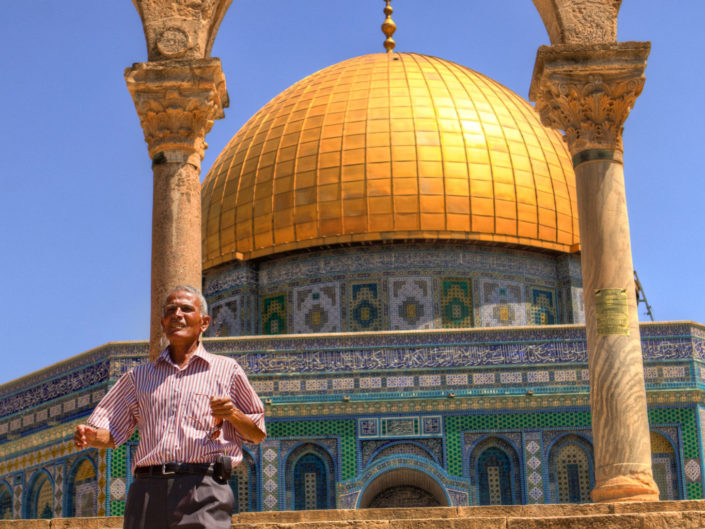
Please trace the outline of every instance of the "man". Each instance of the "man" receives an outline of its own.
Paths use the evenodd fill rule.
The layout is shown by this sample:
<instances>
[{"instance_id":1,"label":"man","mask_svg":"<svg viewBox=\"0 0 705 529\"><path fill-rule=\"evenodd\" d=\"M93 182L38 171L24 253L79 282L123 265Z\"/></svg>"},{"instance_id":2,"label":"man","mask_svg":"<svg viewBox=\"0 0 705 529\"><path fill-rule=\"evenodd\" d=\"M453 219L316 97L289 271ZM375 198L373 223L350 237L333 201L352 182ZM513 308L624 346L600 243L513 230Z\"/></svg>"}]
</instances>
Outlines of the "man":
<instances>
[{"instance_id":1,"label":"man","mask_svg":"<svg viewBox=\"0 0 705 529\"><path fill-rule=\"evenodd\" d=\"M74 439L76 447L113 448L125 442L139 426L140 440L133 465L135 478L129 490L124 521L124 529L167 529L183 527L217 529L230 527L234 498L227 481L231 468L242 461L242 440L258 444L266 437L263 406L241 367L232 359L207 353L200 342L200 337L210 324L206 302L198 289L179 285L167 296L161 323L169 345L155 361L140 365L121 377L101 401L87 421L75 428Z\"/></svg>"}]
</instances>

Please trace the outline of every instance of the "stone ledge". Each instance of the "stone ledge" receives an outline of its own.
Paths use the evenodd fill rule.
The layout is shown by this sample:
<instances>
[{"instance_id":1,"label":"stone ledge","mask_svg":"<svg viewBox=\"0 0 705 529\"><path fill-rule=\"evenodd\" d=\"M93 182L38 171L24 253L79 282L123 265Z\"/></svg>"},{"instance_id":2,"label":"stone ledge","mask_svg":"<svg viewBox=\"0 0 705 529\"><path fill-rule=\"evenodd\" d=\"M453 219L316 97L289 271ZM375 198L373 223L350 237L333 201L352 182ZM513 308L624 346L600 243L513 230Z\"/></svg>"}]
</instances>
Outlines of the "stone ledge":
<instances>
[{"instance_id":1,"label":"stone ledge","mask_svg":"<svg viewBox=\"0 0 705 529\"><path fill-rule=\"evenodd\" d=\"M643 502L588 504L562 504L540 505L389 509L294 511L275 511L240 514L233 516L232 529L436 529L440 527L444 529L692 529L705 529L705 500L687 501ZM0 521L0 529L121 529L122 517L102 517L98 518L69 518L46 520L24 520Z\"/></svg>"}]
</instances>

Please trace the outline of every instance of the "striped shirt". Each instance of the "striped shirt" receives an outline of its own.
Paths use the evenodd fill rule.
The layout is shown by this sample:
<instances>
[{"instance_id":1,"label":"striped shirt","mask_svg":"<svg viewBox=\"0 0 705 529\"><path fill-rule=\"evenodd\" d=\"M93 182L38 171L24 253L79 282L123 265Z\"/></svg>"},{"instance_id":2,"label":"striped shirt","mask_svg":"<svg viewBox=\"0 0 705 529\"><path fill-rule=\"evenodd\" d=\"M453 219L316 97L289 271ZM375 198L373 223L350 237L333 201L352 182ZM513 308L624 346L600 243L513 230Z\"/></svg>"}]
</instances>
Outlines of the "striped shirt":
<instances>
[{"instance_id":1,"label":"striped shirt","mask_svg":"<svg viewBox=\"0 0 705 529\"><path fill-rule=\"evenodd\" d=\"M264 407L239 364L232 358L210 354L200 344L183 369L172 362L167 347L155 361L137 366L120 378L100 402L87 421L90 426L109 430L116 446L124 444L138 426L141 438L131 467L154 465L170 462L205 463L216 461L218 455L224 453L233 458L233 467L243 459L241 444L244 439L228 421L224 421L221 434L212 439L216 426L211 413L209 396L223 397L228 395L236 407L251 419L265 433Z\"/></svg>"}]
</instances>

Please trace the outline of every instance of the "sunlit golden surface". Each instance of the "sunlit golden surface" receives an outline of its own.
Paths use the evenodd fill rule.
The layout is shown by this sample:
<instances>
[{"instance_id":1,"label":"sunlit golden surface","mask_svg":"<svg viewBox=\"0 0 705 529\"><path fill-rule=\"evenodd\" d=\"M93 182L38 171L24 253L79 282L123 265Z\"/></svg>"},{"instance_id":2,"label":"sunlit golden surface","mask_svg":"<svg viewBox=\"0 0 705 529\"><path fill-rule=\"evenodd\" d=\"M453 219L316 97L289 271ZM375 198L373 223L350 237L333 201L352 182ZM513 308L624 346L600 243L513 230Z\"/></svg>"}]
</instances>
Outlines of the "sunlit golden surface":
<instances>
[{"instance_id":1,"label":"sunlit golden surface","mask_svg":"<svg viewBox=\"0 0 705 529\"><path fill-rule=\"evenodd\" d=\"M204 269L237 258L253 258L296 249L350 242L419 239L471 240L516 244L566 252L579 242L574 175L567 149L558 133L542 126L533 108L513 92L481 74L446 60L417 54L391 53L362 56L345 61L306 77L273 99L245 124L217 158L202 186Z\"/></svg>"}]
</instances>

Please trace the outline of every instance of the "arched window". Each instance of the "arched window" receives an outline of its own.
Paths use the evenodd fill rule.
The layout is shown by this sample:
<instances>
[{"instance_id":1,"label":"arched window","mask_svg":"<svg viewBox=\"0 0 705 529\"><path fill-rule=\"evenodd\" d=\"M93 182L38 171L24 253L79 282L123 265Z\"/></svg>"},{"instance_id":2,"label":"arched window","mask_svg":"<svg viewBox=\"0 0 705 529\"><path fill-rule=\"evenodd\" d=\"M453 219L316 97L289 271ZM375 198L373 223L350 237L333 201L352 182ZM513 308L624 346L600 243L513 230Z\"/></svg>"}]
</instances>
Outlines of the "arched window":
<instances>
[{"instance_id":1,"label":"arched window","mask_svg":"<svg viewBox=\"0 0 705 529\"><path fill-rule=\"evenodd\" d=\"M491 437L481 442L473 449L470 459L471 482L473 486L472 494L474 503L482 505L508 505L521 503L521 481L520 466L517 452L508 442L502 439Z\"/></svg>"},{"instance_id":2,"label":"arched window","mask_svg":"<svg viewBox=\"0 0 705 529\"><path fill-rule=\"evenodd\" d=\"M287 486L287 505L294 510L325 509L335 508L335 479L333 461L331 457L325 449L313 443L307 443L298 447L288 456L286 466Z\"/></svg>"},{"instance_id":3,"label":"arched window","mask_svg":"<svg viewBox=\"0 0 705 529\"><path fill-rule=\"evenodd\" d=\"M12 492L10 488L5 482L0 485L0 520L7 520L12 519Z\"/></svg>"},{"instance_id":4,"label":"arched window","mask_svg":"<svg viewBox=\"0 0 705 529\"><path fill-rule=\"evenodd\" d=\"M318 455L310 453L301 457L296 463L294 467L294 481L295 485L294 494L294 510L324 509L328 507L327 490L327 474L324 462Z\"/></svg>"},{"instance_id":5,"label":"arched window","mask_svg":"<svg viewBox=\"0 0 705 529\"><path fill-rule=\"evenodd\" d=\"M90 517L97 516L98 498L98 490L97 475L95 466L91 460L87 458L81 458L74 466L69 476L68 485L67 511L66 515L72 517Z\"/></svg>"},{"instance_id":6,"label":"arched window","mask_svg":"<svg viewBox=\"0 0 705 529\"><path fill-rule=\"evenodd\" d=\"M53 483L49 475L46 471L42 470L34 475L28 492L25 510L26 518L42 518L46 519L53 518L54 514L54 509L53 505L54 497L54 488Z\"/></svg>"},{"instance_id":7,"label":"arched window","mask_svg":"<svg viewBox=\"0 0 705 529\"><path fill-rule=\"evenodd\" d=\"M559 503L583 503L590 502L590 493L594 485L592 466L593 457L591 443L575 435L567 435L554 445L549 456L550 480L552 498Z\"/></svg>"},{"instance_id":8,"label":"arched window","mask_svg":"<svg viewBox=\"0 0 705 529\"><path fill-rule=\"evenodd\" d=\"M511 469L509 458L505 452L499 448L495 447L491 447L486 449L480 456L478 460L478 479L479 485L480 505L495 505L500 504L505 505L512 504L512 499L510 475Z\"/></svg>"},{"instance_id":9,"label":"arched window","mask_svg":"<svg viewBox=\"0 0 705 529\"><path fill-rule=\"evenodd\" d=\"M243 451L243 461L234 469L229 483L234 495L235 500L232 513L245 512L257 511L255 488L256 482L256 469L254 461L249 453Z\"/></svg>"},{"instance_id":10,"label":"arched window","mask_svg":"<svg viewBox=\"0 0 705 529\"><path fill-rule=\"evenodd\" d=\"M680 499L679 485L676 456L675 450L672 445L663 435L652 431L650 434L651 440L651 444L653 477L659 488L660 494L659 500L673 500Z\"/></svg>"}]
</instances>

